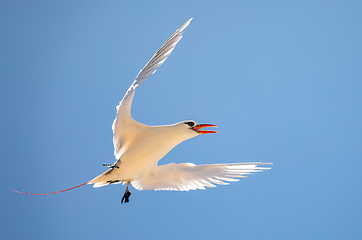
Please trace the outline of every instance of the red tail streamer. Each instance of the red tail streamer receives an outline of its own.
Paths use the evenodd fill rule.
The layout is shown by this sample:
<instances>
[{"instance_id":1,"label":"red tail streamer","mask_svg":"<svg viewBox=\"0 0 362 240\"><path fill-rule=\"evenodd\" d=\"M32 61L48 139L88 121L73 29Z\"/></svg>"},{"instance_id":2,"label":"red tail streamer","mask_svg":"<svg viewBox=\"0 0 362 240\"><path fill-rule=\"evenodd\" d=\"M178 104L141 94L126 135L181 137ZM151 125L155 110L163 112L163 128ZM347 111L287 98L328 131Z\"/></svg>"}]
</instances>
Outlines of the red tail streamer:
<instances>
[{"instance_id":1,"label":"red tail streamer","mask_svg":"<svg viewBox=\"0 0 362 240\"><path fill-rule=\"evenodd\" d=\"M71 190L85 185L89 183L87 182L82 184L81 184L77 186L67 189L59 191L48 193L28 193L15 190L11 189L9 190L19 193L29 195L49 195L63 192Z\"/></svg>"}]
</instances>

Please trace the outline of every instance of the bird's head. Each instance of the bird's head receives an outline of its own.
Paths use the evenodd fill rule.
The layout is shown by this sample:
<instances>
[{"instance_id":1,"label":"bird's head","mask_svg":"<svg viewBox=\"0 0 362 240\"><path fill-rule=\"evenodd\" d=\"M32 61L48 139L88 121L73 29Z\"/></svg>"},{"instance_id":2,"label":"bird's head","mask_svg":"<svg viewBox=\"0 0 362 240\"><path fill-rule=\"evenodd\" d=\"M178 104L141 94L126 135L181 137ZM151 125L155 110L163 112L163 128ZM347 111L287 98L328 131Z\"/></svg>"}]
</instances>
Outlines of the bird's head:
<instances>
[{"instance_id":1,"label":"bird's head","mask_svg":"<svg viewBox=\"0 0 362 240\"><path fill-rule=\"evenodd\" d=\"M190 139L200 135L212 133L217 133L216 131L206 130L201 130L201 129L209 127L217 127L216 125L210 124L199 124L194 121L190 120L186 121L184 121L171 125L163 126L159 126L160 130L163 131L166 141L167 142L171 144L171 145L176 144L175 146L180 143L188 139Z\"/></svg>"},{"instance_id":2,"label":"bird's head","mask_svg":"<svg viewBox=\"0 0 362 240\"><path fill-rule=\"evenodd\" d=\"M206 130L201 130L201 129L209 127L217 127L216 125L210 124L199 124L194 121L190 120L186 120L188 121L179 122L181 123L176 124L177 128L178 128L183 131L187 134L193 135L193 137L198 135L205 134L213 133L217 133L216 131Z\"/></svg>"}]
</instances>

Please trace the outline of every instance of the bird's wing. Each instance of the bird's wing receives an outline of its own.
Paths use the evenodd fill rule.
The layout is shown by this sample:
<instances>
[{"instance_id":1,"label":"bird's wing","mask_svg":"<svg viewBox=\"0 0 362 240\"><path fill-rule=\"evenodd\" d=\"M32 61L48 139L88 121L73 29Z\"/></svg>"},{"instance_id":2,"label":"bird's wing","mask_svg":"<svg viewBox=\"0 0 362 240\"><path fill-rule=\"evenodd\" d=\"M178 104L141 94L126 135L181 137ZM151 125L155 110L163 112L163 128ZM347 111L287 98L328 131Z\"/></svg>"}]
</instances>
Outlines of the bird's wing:
<instances>
[{"instance_id":1,"label":"bird's wing","mask_svg":"<svg viewBox=\"0 0 362 240\"><path fill-rule=\"evenodd\" d=\"M205 189L205 187L217 187L213 184L227 185L229 182L238 181L238 178L246 177L247 175L265 170L271 168L261 167L259 165L266 165L271 163L241 163L223 164L201 165L196 165L192 163L184 163L180 164L173 163L165 165L159 166L141 176L141 178L132 182L133 187L139 190L169 190L184 191L200 189Z\"/></svg>"},{"instance_id":2,"label":"bird's wing","mask_svg":"<svg viewBox=\"0 0 362 240\"><path fill-rule=\"evenodd\" d=\"M131 109L132 101L135 91L135 89L148 79L163 63L171 53L176 46L177 43L181 40L184 29L188 26L192 19L192 17L176 31L162 46L154 55L145 66L141 69L132 85L130 86L122 100L117 107L117 115L113 123L112 128L114 137L113 138L115 153L117 160L121 154L124 143L127 142L127 138L132 138L132 133L137 133L134 131L124 131L127 129L132 128L132 123L135 124L131 116Z\"/></svg>"}]
</instances>

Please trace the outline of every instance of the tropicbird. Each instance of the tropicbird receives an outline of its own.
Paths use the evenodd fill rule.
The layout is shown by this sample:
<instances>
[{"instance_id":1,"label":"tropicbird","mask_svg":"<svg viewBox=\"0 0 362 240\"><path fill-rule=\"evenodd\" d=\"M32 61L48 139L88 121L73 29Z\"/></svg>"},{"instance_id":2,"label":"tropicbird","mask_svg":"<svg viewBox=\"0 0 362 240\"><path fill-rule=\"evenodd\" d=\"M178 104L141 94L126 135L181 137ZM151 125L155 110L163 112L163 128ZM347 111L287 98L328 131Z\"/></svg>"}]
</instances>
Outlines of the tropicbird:
<instances>
[{"instance_id":1,"label":"tropicbird","mask_svg":"<svg viewBox=\"0 0 362 240\"><path fill-rule=\"evenodd\" d=\"M205 165L197 165L189 163L158 165L158 162L170 151L177 145L186 140L203 134L216 133L216 131L206 130L200 130L207 127L217 127L216 125L210 124L199 124L192 120L184 121L172 125L156 126L149 126L138 122L133 119L131 115L131 107L136 88L146 81L164 62L181 39L185 28L191 23L192 17L184 24L166 41L145 66L141 69L136 78L117 107L117 115L112 125L113 135L114 153L116 160L114 164L102 164L111 168L110 169L91 180L82 184L65 190L48 193L28 193L12 190L13 191L30 195L47 195L67 191L88 184L93 184L95 188L107 185L119 183L127 184L126 190L122 198L121 203L129 201L130 192L128 188L131 183L135 189L142 190L165 190L186 191L200 189L205 189L205 187L216 187L214 184L225 185L253 173L271 168L261 167L260 166L272 163L262 163L258 162L248 163L213 164Z\"/></svg>"}]
</instances>

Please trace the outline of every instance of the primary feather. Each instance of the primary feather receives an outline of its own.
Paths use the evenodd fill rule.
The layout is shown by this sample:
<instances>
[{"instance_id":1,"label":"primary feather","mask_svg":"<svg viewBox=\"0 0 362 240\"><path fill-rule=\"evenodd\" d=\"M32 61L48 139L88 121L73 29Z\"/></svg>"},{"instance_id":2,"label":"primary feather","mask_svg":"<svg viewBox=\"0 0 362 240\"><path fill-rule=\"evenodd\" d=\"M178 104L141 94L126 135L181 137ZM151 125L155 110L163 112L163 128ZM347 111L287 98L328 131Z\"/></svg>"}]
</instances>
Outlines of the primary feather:
<instances>
[{"instance_id":1,"label":"primary feather","mask_svg":"<svg viewBox=\"0 0 362 240\"><path fill-rule=\"evenodd\" d=\"M145 173L137 180L132 182L132 186L139 190L167 190L186 191L200 189L205 189L205 187L217 187L213 184L226 185L230 182L238 181L238 178L246 177L247 175L265 170L269 168L259 166L268 164L270 163L242 163L222 164L200 165L196 165L192 163L182 163L180 164L172 163L166 165L158 166Z\"/></svg>"}]
</instances>

